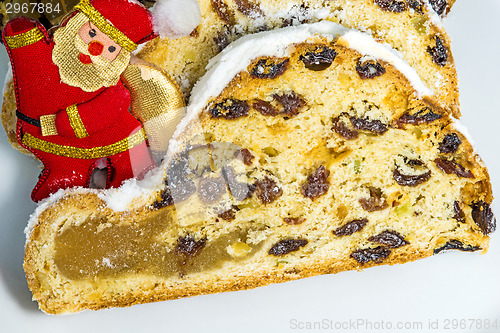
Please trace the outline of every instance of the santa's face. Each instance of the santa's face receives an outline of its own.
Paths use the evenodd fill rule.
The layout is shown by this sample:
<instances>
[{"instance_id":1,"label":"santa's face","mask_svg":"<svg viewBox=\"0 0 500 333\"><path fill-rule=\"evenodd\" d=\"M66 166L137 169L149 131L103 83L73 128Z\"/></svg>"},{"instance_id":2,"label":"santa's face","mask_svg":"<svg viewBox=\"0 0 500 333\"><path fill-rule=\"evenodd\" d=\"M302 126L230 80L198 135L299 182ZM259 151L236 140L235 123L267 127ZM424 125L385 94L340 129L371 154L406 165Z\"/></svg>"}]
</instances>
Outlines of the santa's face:
<instances>
[{"instance_id":1,"label":"santa's face","mask_svg":"<svg viewBox=\"0 0 500 333\"><path fill-rule=\"evenodd\" d=\"M58 66L61 79L66 84L78 87L87 92L93 92L103 87L108 87L117 84L120 78L121 73L126 69L130 59L130 52L123 49L115 42L92 24L84 14L79 13L72 17L64 27L60 27L54 34L54 40L55 44L52 55L53 62Z\"/></svg>"},{"instance_id":2,"label":"santa's face","mask_svg":"<svg viewBox=\"0 0 500 333\"><path fill-rule=\"evenodd\" d=\"M94 24L89 21L80 28L78 34L81 39L86 45L88 53L94 56L100 56L111 61L115 60L119 54L122 48L108 36L100 31ZM82 53L83 61L81 58L82 63L92 63L91 58L87 55Z\"/></svg>"}]
</instances>

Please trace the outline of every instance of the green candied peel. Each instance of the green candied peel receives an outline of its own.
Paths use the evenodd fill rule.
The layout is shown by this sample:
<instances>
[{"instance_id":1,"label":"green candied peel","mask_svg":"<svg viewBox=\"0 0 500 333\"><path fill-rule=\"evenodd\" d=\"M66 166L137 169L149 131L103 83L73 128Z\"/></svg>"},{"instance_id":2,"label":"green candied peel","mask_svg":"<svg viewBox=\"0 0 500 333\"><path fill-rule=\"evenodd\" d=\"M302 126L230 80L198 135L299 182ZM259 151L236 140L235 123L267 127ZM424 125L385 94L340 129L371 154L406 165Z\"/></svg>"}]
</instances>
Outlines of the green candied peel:
<instances>
[{"instance_id":1,"label":"green candied peel","mask_svg":"<svg viewBox=\"0 0 500 333\"><path fill-rule=\"evenodd\" d=\"M277 260L276 262L276 266L279 266L281 264L288 264L289 262L285 260Z\"/></svg>"},{"instance_id":2,"label":"green candied peel","mask_svg":"<svg viewBox=\"0 0 500 333\"><path fill-rule=\"evenodd\" d=\"M396 210L394 210L398 217L403 217L412 214L413 212L412 206L413 206L411 202L406 202L403 204L401 204L394 209Z\"/></svg>"},{"instance_id":3,"label":"green candied peel","mask_svg":"<svg viewBox=\"0 0 500 333\"><path fill-rule=\"evenodd\" d=\"M418 16L411 19L411 22L414 28L417 32L420 35L424 35L427 33L427 29L426 25L427 19L423 16Z\"/></svg>"},{"instance_id":4,"label":"green candied peel","mask_svg":"<svg viewBox=\"0 0 500 333\"><path fill-rule=\"evenodd\" d=\"M361 173L362 163L360 159L355 159L353 162L353 166L355 174L359 174Z\"/></svg>"}]
</instances>

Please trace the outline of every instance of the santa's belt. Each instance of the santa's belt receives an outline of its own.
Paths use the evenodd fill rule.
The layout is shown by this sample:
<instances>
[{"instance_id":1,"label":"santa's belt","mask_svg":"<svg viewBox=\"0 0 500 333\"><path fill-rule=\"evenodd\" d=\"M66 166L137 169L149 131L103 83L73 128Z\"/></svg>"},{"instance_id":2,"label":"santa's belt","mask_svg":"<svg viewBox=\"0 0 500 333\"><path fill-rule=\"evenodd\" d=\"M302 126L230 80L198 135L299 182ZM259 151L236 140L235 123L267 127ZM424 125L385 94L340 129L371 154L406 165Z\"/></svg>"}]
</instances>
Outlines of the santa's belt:
<instances>
[{"instance_id":1,"label":"santa's belt","mask_svg":"<svg viewBox=\"0 0 500 333\"><path fill-rule=\"evenodd\" d=\"M115 155L129 150L141 144L146 141L146 134L143 128L128 137L109 145L89 148L84 148L57 144L40 139L28 133L23 133L21 141L23 145L32 149L36 149L46 153L67 157L79 159L97 159ZM31 118L31 119L36 121L35 119Z\"/></svg>"},{"instance_id":2,"label":"santa's belt","mask_svg":"<svg viewBox=\"0 0 500 333\"><path fill-rule=\"evenodd\" d=\"M27 123L37 127L41 127L41 123L40 120L35 119L28 116L22 113L18 110L16 110L16 116L21 120Z\"/></svg>"}]
</instances>

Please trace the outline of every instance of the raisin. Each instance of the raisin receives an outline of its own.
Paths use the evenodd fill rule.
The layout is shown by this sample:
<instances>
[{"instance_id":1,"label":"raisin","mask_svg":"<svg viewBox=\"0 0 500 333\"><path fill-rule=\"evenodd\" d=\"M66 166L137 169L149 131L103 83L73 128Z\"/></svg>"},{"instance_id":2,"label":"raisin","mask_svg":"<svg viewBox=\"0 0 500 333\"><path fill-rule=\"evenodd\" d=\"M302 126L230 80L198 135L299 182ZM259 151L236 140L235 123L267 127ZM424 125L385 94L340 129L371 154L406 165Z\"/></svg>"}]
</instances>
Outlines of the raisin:
<instances>
[{"instance_id":1,"label":"raisin","mask_svg":"<svg viewBox=\"0 0 500 333\"><path fill-rule=\"evenodd\" d=\"M468 252L472 252L476 251L481 250L481 247L477 246L468 245L464 245L461 241L457 240L450 240L443 246L434 250L433 254L438 254L443 251L450 250L458 250Z\"/></svg>"},{"instance_id":2,"label":"raisin","mask_svg":"<svg viewBox=\"0 0 500 333\"><path fill-rule=\"evenodd\" d=\"M234 14L229 8L227 4L222 0L211 0L211 3L212 7L222 21L224 21L226 24L233 25L235 21Z\"/></svg>"},{"instance_id":3,"label":"raisin","mask_svg":"<svg viewBox=\"0 0 500 333\"><path fill-rule=\"evenodd\" d=\"M282 60L270 58L263 58L258 61L253 67L250 71L250 74L254 77L261 79L274 79L278 77L284 73L288 69L289 59Z\"/></svg>"},{"instance_id":4,"label":"raisin","mask_svg":"<svg viewBox=\"0 0 500 333\"><path fill-rule=\"evenodd\" d=\"M383 198L383 193L381 189L379 188L374 187L370 187L369 190L370 194L370 198L361 198L358 200L364 210L371 212L382 210L388 207L388 205L384 197Z\"/></svg>"},{"instance_id":5,"label":"raisin","mask_svg":"<svg viewBox=\"0 0 500 333\"><path fill-rule=\"evenodd\" d=\"M435 63L440 66L445 66L447 62L448 58L447 50L443 44L441 39L440 38L436 36L436 43L435 47L430 47L430 45L427 49L428 53L432 56L434 63Z\"/></svg>"},{"instance_id":6,"label":"raisin","mask_svg":"<svg viewBox=\"0 0 500 333\"><path fill-rule=\"evenodd\" d=\"M244 164L251 167L253 159L255 158L248 149L240 149L236 151L235 150L234 156L237 158L241 158Z\"/></svg>"},{"instance_id":7,"label":"raisin","mask_svg":"<svg viewBox=\"0 0 500 333\"><path fill-rule=\"evenodd\" d=\"M466 223L464 222L466 221L465 214L460 206L460 202L456 201L454 203L454 214L453 218L462 223Z\"/></svg>"},{"instance_id":8,"label":"raisin","mask_svg":"<svg viewBox=\"0 0 500 333\"><path fill-rule=\"evenodd\" d=\"M283 218L284 222L290 225L298 225L303 223L304 221L305 223L305 218L299 217L296 217L292 218Z\"/></svg>"},{"instance_id":9,"label":"raisin","mask_svg":"<svg viewBox=\"0 0 500 333\"><path fill-rule=\"evenodd\" d=\"M212 204L219 201L222 196L226 193L226 185L224 179L220 178L202 178L199 183L198 196L201 202L208 204Z\"/></svg>"},{"instance_id":10,"label":"raisin","mask_svg":"<svg viewBox=\"0 0 500 333\"><path fill-rule=\"evenodd\" d=\"M255 190L255 185L251 184L242 183L237 181L234 171L231 167L223 167L222 172L223 176L229 188L231 195L238 200L242 201L252 196Z\"/></svg>"},{"instance_id":11,"label":"raisin","mask_svg":"<svg viewBox=\"0 0 500 333\"><path fill-rule=\"evenodd\" d=\"M341 236L346 236L351 235L362 230L368 222L369 221L365 218L363 219L359 219L351 221L333 231L333 234L340 237Z\"/></svg>"},{"instance_id":12,"label":"raisin","mask_svg":"<svg viewBox=\"0 0 500 333\"><path fill-rule=\"evenodd\" d=\"M440 170L441 170L447 174L454 174L458 176L458 177L467 178L474 178L474 176L471 171L464 168L463 166L456 162L452 160L451 161L443 158L439 158L434 161Z\"/></svg>"},{"instance_id":13,"label":"raisin","mask_svg":"<svg viewBox=\"0 0 500 333\"><path fill-rule=\"evenodd\" d=\"M277 94L273 94L273 98L284 107L280 113L288 117L292 117L298 114L300 109L304 107L307 103L301 96L296 93L292 91L292 92L285 93L281 95Z\"/></svg>"},{"instance_id":14,"label":"raisin","mask_svg":"<svg viewBox=\"0 0 500 333\"><path fill-rule=\"evenodd\" d=\"M330 67L334 60L337 55L334 49L329 48L325 47L319 47L314 50L305 54L300 56L299 60L302 61L307 69L315 71L322 71Z\"/></svg>"},{"instance_id":15,"label":"raisin","mask_svg":"<svg viewBox=\"0 0 500 333\"><path fill-rule=\"evenodd\" d=\"M399 185L404 186L414 187L423 183L429 179L431 175L431 171L430 170L422 174L418 175L408 175L402 174L400 170L396 168L393 174L393 176L396 181Z\"/></svg>"},{"instance_id":16,"label":"raisin","mask_svg":"<svg viewBox=\"0 0 500 333\"><path fill-rule=\"evenodd\" d=\"M447 0L429 0L429 2L434 11L439 15L442 15L446 9L447 5L448 5Z\"/></svg>"},{"instance_id":17,"label":"raisin","mask_svg":"<svg viewBox=\"0 0 500 333\"><path fill-rule=\"evenodd\" d=\"M359 132L350 129L345 122L341 119L342 115L338 117L333 119L332 124L333 122L332 128L335 132L345 139L348 140L354 140L358 138L359 136Z\"/></svg>"},{"instance_id":18,"label":"raisin","mask_svg":"<svg viewBox=\"0 0 500 333\"><path fill-rule=\"evenodd\" d=\"M477 201L479 202L474 202L470 205L472 209L471 215L476 224L481 228L482 232L486 235L490 234L496 230L496 220L490 207L489 204L483 201Z\"/></svg>"},{"instance_id":19,"label":"raisin","mask_svg":"<svg viewBox=\"0 0 500 333\"><path fill-rule=\"evenodd\" d=\"M235 0L238 10L242 13L247 16L255 19L256 18L263 17L264 13L258 4L251 0Z\"/></svg>"},{"instance_id":20,"label":"raisin","mask_svg":"<svg viewBox=\"0 0 500 333\"><path fill-rule=\"evenodd\" d=\"M382 9L386 11L394 12L395 13L400 13L405 11L406 9L406 4L404 1L392 0L374 0L375 4L376 4Z\"/></svg>"},{"instance_id":21,"label":"raisin","mask_svg":"<svg viewBox=\"0 0 500 333\"><path fill-rule=\"evenodd\" d=\"M397 121L398 124L407 124L414 125L427 124L439 119L442 118L442 115L434 112L429 108L425 108L420 110L415 113L406 113L401 116Z\"/></svg>"},{"instance_id":22,"label":"raisin","mask_svg":"<svg viewBox=\"0 0 500 333\"><path fill-rule=\"evenodd\" d=\"M222 219L227 221L231 221L235 219L235 212L233 208L230 209L219 214L218 213L218 217Z\"/></svg>"},{"instance_id":23,"label":"raisin","mask_svg":"<svg viewBox=\"0 0 500 333\"><path fill-rule=\"evenodd\" d=\"M308 241L305 239L284 239L274 244L270 249L268 253L271 255L278 256L286 255L287 254L298 250L308 244Z\"/></svg>"},{"instance_id":24,"label":"raisin","mask_svg":"<svg viewBox=\"0 0 500 333\"><path fill-rule=\"evenodd\" d=\"M439 145L439 151L444 154L451 153L455 153L458 149L458 148L461 143L461 141L456 133L452 133L445 136L443 140Z\"/></svg>"},{"instance_id":25,"label":"raisin","mask_svg":"<svg viewBox=\"0 0 500 333\"><path fill-rule=\"evenodd\" d=\"M196 191L196 185L187 177L192 173L188 165L188 156L189 150L178 155L169 166L166 173L167 177L165 182L166 188L162 196L162 201L156 204L157 207L163 207L186 200L190 196Z\"/></svg>"},{"instance_id":26,"label":"raisin","mask_svg":"<svg viewBox=\"0 0 500 333\"><path fill-rule=\"evenodd\" d=\"M423 2L422 4L421 0L409 0L408 3L409 7L415 10L417 13L422 14L423 14Z\"/></svg>"},{"instance_id":27,"label":"raisin","mask_svg":"<svg viewBox=\"0 0 500 333\"><path fill-rule=\"evenodd\" d=\"M248 115L249 111L249 107L248 102L235 99L228 99L224 101L219 103L209 110L213 118L223 118L229 120L236 119L240 117L244 117Z\"/></svg>"},{"instance_id":28,"label":"raisin","mask_svg":"<svg viewBox=\"0 0 500 333\"><path fill-rule=\"evenodd\" d=\"M376 134L383 134L388 131L388 128L386 124L385 124L379 120L371 120L367 118L362 118L350 117L350 121L353 126L356 130L360 130L369 131Z\"/></svg>"},{"instance_id":29,"label":"raisin","mask_svg":"<svg viewBox=\"0 0 500 333\"><path fill-rule=\"evenodd\" d=\"M187 150L175 157L175 158L170 164L167 170L167 180L169 184L178 184L184 182L191 173L188 162L189 150Z\"/></svg>"},{"instance_id":30,"label":"raisin","mask_svg":"<svg viewBox=\"0 0 500 333\"><path fill-rule=\"evenodd\" d=\"M398 248L409 244L409 242L405 240L403 236L401 236L398 232L390 230L386 230L381 233L375 236L370 237L368 240L385 246L389 248Z\"/></svg>"},{"instance_id":31,"label":"raisin","mask_svg":"<svg viewBox=\"0 0 500 333\"><path fill-rule=\"evenodd\" d=\"M231 33L227 28L225 29L218 32L218 33L213 39L217 46L218 52L222 52L231 42Z\"/></svg>"},{"instance_id":32,"label":"raisin","mask_svg":"<svg viewBox=\"0 0 500 333\"><path fill-rule=\"evenodd\" d=\"M301 187L301 192L304 196L313 200L325 194L328 190L330 185L327 178L331 172L324 167L326 166L320 165L314 172L308 176L306 181Z\"/></svg>"},{"instance_id":33,"label":"raisin","mask_svg":"<svg viewBox=\"0 0 500 333\"><path fill-rule=\"evenodd\" d=\"M349 255L359 263L364 264L373 261L377 263L381 263L385 259L391 254L391 250L383 246L379 246L375 248L360 249L353 252Z\"/></svg>"},{"instance_id":34,"label":"raisin","mask_svg":"<svg viewBox=\"0 0 500 333\"><path fill-rule=\"evenodd\" d=\"M274 107L271 103L258 99L252 104L252 105L254 109L261 113L262 115L267 116L277 116L279 113L278 109Z\"/></svg>"},{"instance_id":35,"label":"raisin","mask_svg":"<svg viewBox=\"0 0 500 333\"><path fill-rule=\"evenodd\" d=\"M268 204L273 202L283 194L283 190L279 187L275 181L266 176L263 180L257 180L254 185L257 187L255 191L257 196L262 204Z\"/></svg>"},{"instance_id":36,"label":"raisin","mask_svg":"<svg viewBox=\"0 0 500 333\"><path fill-rule=\"evenodd\" d=\"M184 237L179 238L177 245L175 249L175 253L179 255L188 256L192 257L196 255L205 247L206 243L206 238L203 238L197 241L196 242L195 237L189 235Z\"/></svg>"},{"instance_id":37,"label":"raisin","mask_svg":"<svg viewBox=\"0 0 500 333\"><path fill-rule=\"evenodd\" d=\"M154 202L153 207L155 209L159 209L170 206L174 204L174 200L172 196L168 187L161 193L161 197L160 201L158 201Z\"/></svg>"},{"instance_id":38,"label":"raisin","mask_svg":"<svg viewBox=\"0 0 500 333\"><path fill-rule=\"evenodd\" d=\"M382 75L386 72L384 67L383 67L377 62L373 60L370 60L362 62L359 59L357 66L356 65L356 70L361 79L371 79Z\"/></svg>"},{"instance_id":39,"label":"raisin","mask_svg":"<svg viewBox=\"0 0 500 333\"><path fill-rule=\"evenodd\" d=\"M393 177L398 184L402 186L406 186L413 187L417 186L427 181L431 176L431 172L425 165L422 161L415 159L409 159L404 156L404 168L406 169L410 169L412 174L406 174L400 169L403 169L403 166L401 166L396 163L396 167L393 173Z\"/></svg>"},{"instance_id":40,"label":"raisin","mask_svg":"<svg viewBox=\"0 0 500 333\"><path fill-rule=\"evenodd\" d=\"M195 28L189 35L190 37L194 37L195 38L199 37L199 32L197 28Z\"/></svg>"}]
</instances>

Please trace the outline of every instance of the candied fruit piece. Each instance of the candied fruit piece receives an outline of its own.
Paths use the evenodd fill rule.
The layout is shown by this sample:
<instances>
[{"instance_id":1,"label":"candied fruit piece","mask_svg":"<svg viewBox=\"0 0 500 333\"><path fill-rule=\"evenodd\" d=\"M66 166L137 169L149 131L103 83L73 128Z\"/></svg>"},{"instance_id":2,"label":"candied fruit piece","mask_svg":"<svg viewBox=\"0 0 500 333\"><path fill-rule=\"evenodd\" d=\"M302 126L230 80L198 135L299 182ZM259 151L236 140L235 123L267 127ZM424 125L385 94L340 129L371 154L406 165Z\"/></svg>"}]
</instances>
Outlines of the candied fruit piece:
<instances>
[{"instance_id":1,"label":"candied fruit piece","mask_svg":"<svg viewBox=\"0 0 500 333\"><path fill-rule=\"evenodd\" d=\"M240 241L238 241L229 246L228 245L227 251L231 256L236 257L242 257L248 254L252 251L252 248L247 244Z\"/></svg>"}]
</instances>

